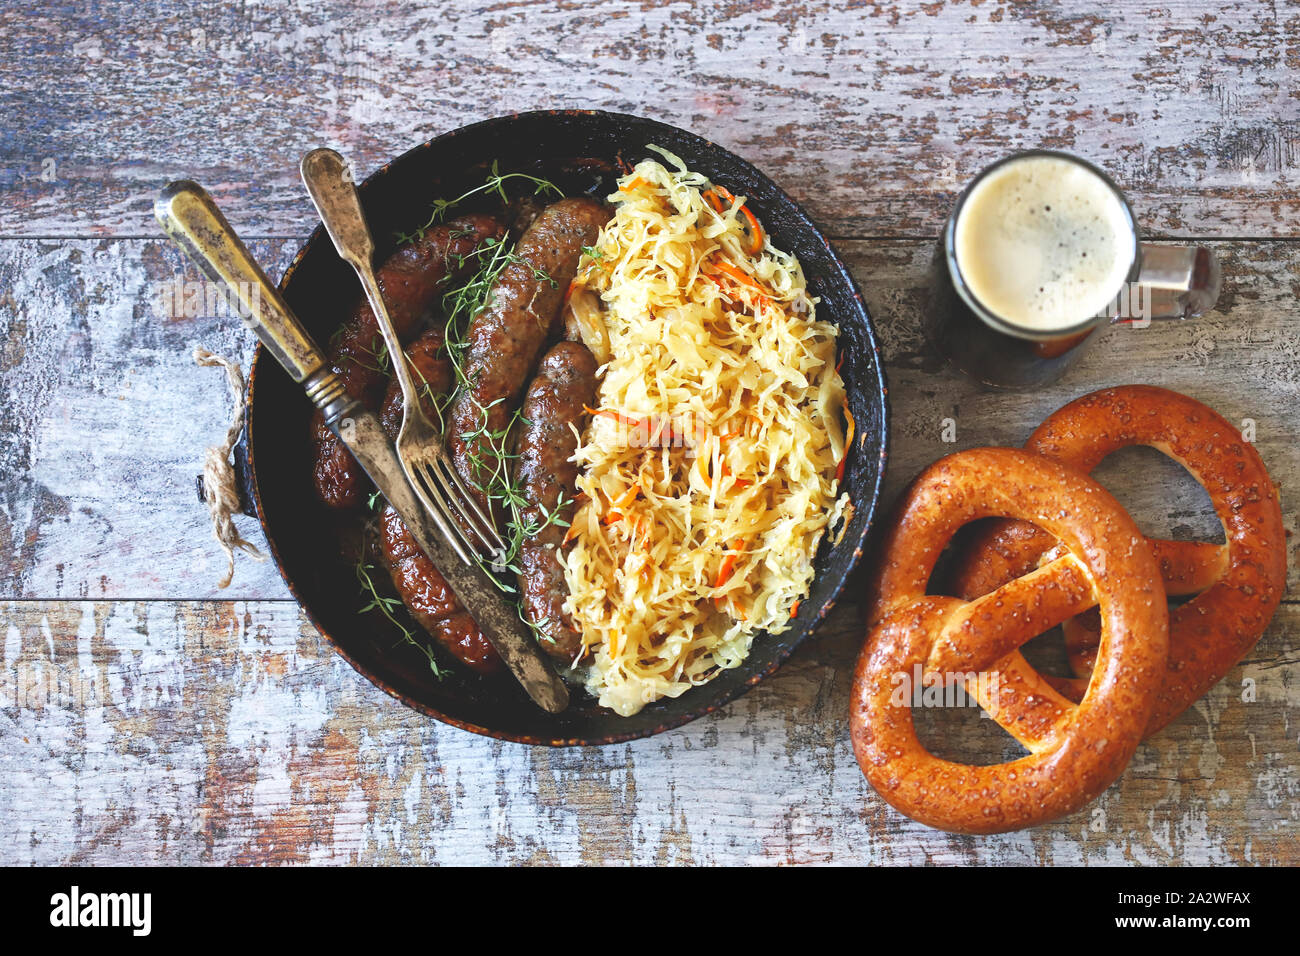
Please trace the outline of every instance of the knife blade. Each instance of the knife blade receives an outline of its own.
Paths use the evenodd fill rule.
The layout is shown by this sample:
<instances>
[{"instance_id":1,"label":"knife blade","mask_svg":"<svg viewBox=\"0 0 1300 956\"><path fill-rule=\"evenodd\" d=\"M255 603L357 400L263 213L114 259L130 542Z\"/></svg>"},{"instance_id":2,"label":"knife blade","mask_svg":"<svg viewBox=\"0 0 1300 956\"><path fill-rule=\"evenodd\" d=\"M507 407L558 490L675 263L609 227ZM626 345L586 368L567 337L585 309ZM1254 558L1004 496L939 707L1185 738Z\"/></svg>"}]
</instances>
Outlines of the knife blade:
<instances>
[{"instance_id":1,"label":"knife blade","mask_svg":"<svg viewBox=\"0 0 1300 956\"><path fill-rule=\"evenodd\" d=\"M376 417L349 395L321 352L203 188L184 179L165 186L155 202L155 215L167 234L212 281L223 283L239 303L241 316L267 348L322 411L329 427L339 436L407 526L416 541L448 583L461 606L468 611L530 698L547 712L558 713L568 706L568 691L517 612L506 603L497 585L478 564L466 564L457 556L437 519L424 508L411 488L395 450Z\"/></svg>"}]
</instances>

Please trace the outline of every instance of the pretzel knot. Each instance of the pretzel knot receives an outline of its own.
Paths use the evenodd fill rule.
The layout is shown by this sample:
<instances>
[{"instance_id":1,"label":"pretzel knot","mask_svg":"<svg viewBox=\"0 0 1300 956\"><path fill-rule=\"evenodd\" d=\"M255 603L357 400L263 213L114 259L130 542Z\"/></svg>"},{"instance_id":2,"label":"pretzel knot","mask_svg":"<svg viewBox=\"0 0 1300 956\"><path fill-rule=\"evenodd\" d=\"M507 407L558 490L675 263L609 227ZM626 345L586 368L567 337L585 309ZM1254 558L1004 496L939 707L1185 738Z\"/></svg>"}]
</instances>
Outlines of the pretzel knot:
<instances>
[{"instance_id":1,"label":"pretzel knot","mask_svg":"<svg viewBox=\"0 0 1300 956\"><path fill-rule=\"evenodd\" d=\"M1206 489L1225 530L1226 544L1150 540L1168 595L1198 595L1171 612L1169 656L1146 730L1147 737L1164 727L1220 680L1258 641L1285 592L1286 545L1278 494L1258 453L1232 424L1204 405L1182 394L1151 386L1128 386L1097 391L1066 405L1043 422L1026 443L1026 449L1088 473L1111 452L1129 445L1153 446L1183 465ZM975 599L1036 568L1052 563L1059 544L1048 531L1023 522L1005 521L979 534L956 567L954 593ZM1086 617L1065 621L1066 642L1076 679L1049 679L1064 696L1079 701L1091 675L1099 642L1095 627Z\"/></svg>"},{"instance_id":2,"label":"pretzel knot","mask_svg":"<svg viewBox=\"0 0 1300 956\"><path fill-rule=\"evenodd\" d=\"M882 570L869 612L872 625L856 666L851 702L851 736L857 760L871 784L896 809L925 824L954 832L993 833L1035 825L1076 810L1102 792L1123 771L1143 736L1164 671L1168 645L1168 614L1158 567L1134 521L1112 496L1083 473L1014 448L982 448L947 456L925 470L904 495L898 518L884 542ZM955 532L970 521L993 516L1028 520L1048 531L1063 549L1059 557L971 601L925 594L935 563ZM998 765L976 766L942 760L925 750L915 733L910 696L900 702L897 688L916 673L956 677L993 718L1030 751L1026 757ZM1078 703L1057 692L1017 651L1022 644L1093 605L1099 606L1100 628L1096 667Z\"/></svg>"}]
</instances>

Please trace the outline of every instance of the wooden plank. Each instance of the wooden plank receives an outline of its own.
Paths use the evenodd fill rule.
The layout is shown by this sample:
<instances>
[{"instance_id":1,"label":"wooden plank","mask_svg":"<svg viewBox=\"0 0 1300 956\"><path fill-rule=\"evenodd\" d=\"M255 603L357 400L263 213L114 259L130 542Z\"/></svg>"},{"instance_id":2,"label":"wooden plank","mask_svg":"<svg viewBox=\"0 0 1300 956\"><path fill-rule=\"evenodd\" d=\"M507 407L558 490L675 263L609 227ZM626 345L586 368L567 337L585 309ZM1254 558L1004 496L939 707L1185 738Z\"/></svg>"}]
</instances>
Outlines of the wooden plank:
<instances>
[{"instance_id":1,"label":"wooden plank","mask_svg":"<svg viewBox=\"0 0 1300 956\"><path fill-rule=\"evenodd\" d=\"M977 839L930 831L894 813L864 782L846 736L848 683L861 629L851 609L838 611L821 637L797 653L780 673L720 713L652 739L603 749L551 751L496 742L429 721L392 701L351 671L289 603L65 602L0 603L0 740L0 863L656 863L1155 863L1299 863L1300 775L1294 736L1300 607L1286 604L1257 648L1208 696L1140 751L1121 780L1085 811L1034 831ZM991 724L968 712L942 736L945 752L998 755L1001 748ZM1254 702L1242 700L1246 679L1254 681Z\"/></svg>"},{"instance_id":2,"label":"wooden plank","mask_svg":"<svg viewBox=\"0 0 1300 956\"><path fill-rule=\"evenodd\" d=\"M222 441L231 413L222 372L196 367L191 356L196 344L250 362L255 340L234 315L220 311L193 318L166 319L155 314L154 303L176 278L197 282L202 276L164 242L38 240L0 243L0 336L4 385L0 397L0 593L10 596L159 597L170 593L218 596L215 584L225 566L194 488L204 447ZM238 570L238 589L261 596L282 597L288 595L272 565L244 561ZM280 272L294 251L288 243L252 242L253 253ZM261 540L255 519L239 518L240 528Z\"/></svg>"},{"instance_id":3,"label":"wooden plank","mask_svg":"<svg viewBox=\"0 0 1300 956\"><path fill-rule=\"evenodd\" d=\"M373 0L325 0L307 5L234 5L195 0L166 5L166 14L140 17L132 5L96 4L82 9L20 0L0 10L0 182L6 189L0 236L158 235L149 213L150 198L166 180L186 175L208 184L244 233L301 236L313 219L296 172L299 156L318 144L340 147L364 172L441 131L491 116L534 108L581 107L636 112L692 129L746 156L798 197L838 237L933 235L959 186L990 161L1016 148L1048 146L1073 150L1104 165L1130 193L1146 228L1159 235L1297 236L1300 216L1295 190L1300 103L1294 96L1295 10L1243 0L1220 3L1062 0L1056 3L760 2L716 5L610 0L591 10L552 0L513 0L489 5L463 0L418 6Z\"/></svg>"},{"instance_id":4,"label":"wooden plank","mask_svg":"<svg viewBox=\"0 0 1300 956\"><path fill-rule=\"evenodd\" d=\"M0 241L0 337L5 386L0 394L0 597L96 599L285 598L288 594L272 566L241 559L233 586L225 594L214 587L224 564L193 491L202 448L223 436L229 411L222 374L194 367L189 354L195 344L249 359L253 340L234 316L205 313L166 322L155 317L149 303L179 275L187 282L200 278L167 244L153 240ZM1228 285L1221 311L1199 321L1134 330L1112 329L1061 384L1029 395L987 391L939 364L928 352L919 330L928 242L872 241L840 244L864 292L882 340L891 386L893 437L887 499L927 463L956 449L985 444L1019 444L1049 412L1092 388L1137 381L1165 385L1202 399L1233 421L1254 420L1259 449L1282 488L1286 525L1295 533L1294 490L1300 483L1293 424L1300 419L1300 369L1294 358L1295 301L1300 287L1300 245L1272 242L1220 243ZM1152 535L1207 539L1218 531L1207 497L1176 465L1136 449L1104 464L1100 475ZM278 271L292 255L293 242L269 240L253 243L254 252ZM1300 563L1292 553L1289 596L1300 597ZM246 535L260 542L256 521L238 519Z\"/></svg>"}]
</instances>

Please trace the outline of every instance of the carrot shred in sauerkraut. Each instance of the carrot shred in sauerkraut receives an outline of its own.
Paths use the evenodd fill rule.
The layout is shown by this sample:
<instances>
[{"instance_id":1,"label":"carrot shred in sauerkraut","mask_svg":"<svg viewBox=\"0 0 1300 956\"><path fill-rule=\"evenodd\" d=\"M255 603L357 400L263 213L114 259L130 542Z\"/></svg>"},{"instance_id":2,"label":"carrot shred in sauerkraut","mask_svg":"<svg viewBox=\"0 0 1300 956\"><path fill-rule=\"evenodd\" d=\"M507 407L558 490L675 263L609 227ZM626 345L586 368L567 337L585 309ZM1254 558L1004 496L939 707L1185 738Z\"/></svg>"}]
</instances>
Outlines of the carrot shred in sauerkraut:
<instances>
[{"instance_id":1,"label":"carrot shred in sauerkraut","mask_svg":"<svg viewBox=\"0 0 1300 956\"><path fill-rule=\"evenodd\" d=\"M824 536L850 512L836 472L848 451L841 421L845 392L836 364L836 325L819 320L798 259L777 249L741 198L715 186L664 150L662 162L646 159L620 180L614 216L578 266L585 311L578 326L603 364L598 408L578 447L579 490L585 497L569 532L574 545L564 558L569 596L565 605L591 654L586 682L601 704L627 716L660 697L674 697L743 662L757 634L782 632L812 583L814 557Z\"/></svg>"}]
</instances>

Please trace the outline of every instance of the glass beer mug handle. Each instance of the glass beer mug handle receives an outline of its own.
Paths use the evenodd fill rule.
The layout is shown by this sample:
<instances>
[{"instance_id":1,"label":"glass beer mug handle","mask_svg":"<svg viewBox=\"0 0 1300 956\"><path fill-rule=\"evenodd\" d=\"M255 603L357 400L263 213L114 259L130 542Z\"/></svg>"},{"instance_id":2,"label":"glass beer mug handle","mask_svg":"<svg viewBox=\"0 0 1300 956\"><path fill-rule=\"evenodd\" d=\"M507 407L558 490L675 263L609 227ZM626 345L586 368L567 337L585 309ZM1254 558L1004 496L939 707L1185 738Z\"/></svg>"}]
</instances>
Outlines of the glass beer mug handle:
<instances>
[{"instance_id":1,"label":"glass beer mug handle","mask_svg":"<svg viewBox=\"0 0 1300 956\"><path fill-rule=\"evenodd\" d=\"M1141 267L1135 285L1131 288L1129 308L1113 320L1141 326L1152 320L1183 319L1198 316L1213 309L1219 297L1221 286L1221 268L1215 253L1205 246L1176 246L1141 243Z\"/></svg>"}]
</instances>

